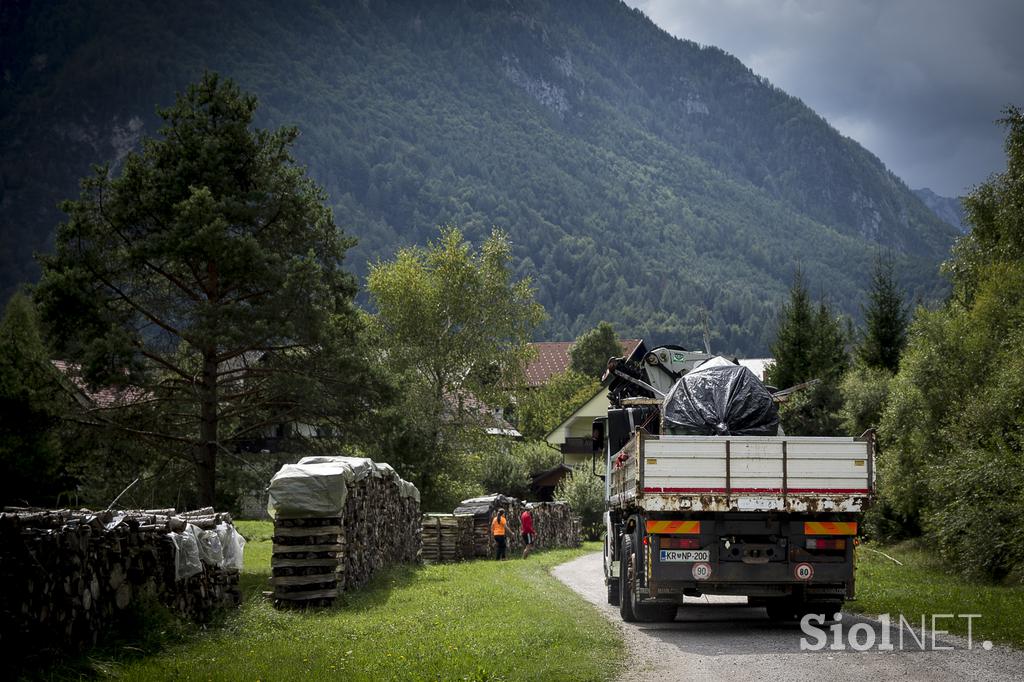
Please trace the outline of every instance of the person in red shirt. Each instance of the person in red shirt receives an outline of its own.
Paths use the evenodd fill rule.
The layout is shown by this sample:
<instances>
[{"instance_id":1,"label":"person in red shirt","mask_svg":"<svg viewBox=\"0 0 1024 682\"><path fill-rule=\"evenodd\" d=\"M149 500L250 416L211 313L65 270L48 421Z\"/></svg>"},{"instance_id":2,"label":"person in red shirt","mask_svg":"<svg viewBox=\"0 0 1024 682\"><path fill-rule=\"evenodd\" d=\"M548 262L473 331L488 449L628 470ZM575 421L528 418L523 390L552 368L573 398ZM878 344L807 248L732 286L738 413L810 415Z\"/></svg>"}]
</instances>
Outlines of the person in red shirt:
<instances>
[{"instance_id":1,"label":"person in red shirt","mask_svg":"<svg viewBox=\"0 0 1024 682\"><path fill-rule=\"evenodd\" d=\"M522 557L525 559L530 553L535 536L532 516L529 510L524 510L520 517L522 538L524 546Z\"/></svg>"}]
</instances>

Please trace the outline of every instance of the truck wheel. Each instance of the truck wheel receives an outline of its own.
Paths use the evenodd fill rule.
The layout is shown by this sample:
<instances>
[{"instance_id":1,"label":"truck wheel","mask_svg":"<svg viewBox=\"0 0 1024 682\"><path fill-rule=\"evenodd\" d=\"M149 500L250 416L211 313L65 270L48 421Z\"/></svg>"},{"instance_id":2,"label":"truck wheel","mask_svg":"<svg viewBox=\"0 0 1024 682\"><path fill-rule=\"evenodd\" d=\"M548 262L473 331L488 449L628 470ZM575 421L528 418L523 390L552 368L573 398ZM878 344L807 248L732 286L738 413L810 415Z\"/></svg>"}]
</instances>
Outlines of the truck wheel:
<instances>
[{"instance_id":1,"label":"truck wheel","mask_svg":"<svg viewBox=\"0 0 1024 682\"><path fill-rule=\"evenodd\" d=\"M607 603L614 606L618 606L620 597L620 577L612 577L610 568L612 564L610 557L611 553L609 550L611 541L606 535L604 542L605 547L604 556L607 591Z\"/></svg>"},{"instance_id":2,"label":"truck wheel","mask_svg":"<svg viewBox=\"0 0 1024 682\"><path fill-rule=\"evenodd\" d=\"M635 575L639 568L636 564L636 558L633 552L633 538L627 534L622 541L622 552L620 558L620 573L618 587L618 604L620 608L620 615L625 622L669 622L674 621L678 608L675 604L638 604L635 588ZM609 595L612 589L609 585Z\"/></svg>"},{"instance_id":3,"label":"truck wheel","mask_svg":"<svg viewBox=\"0 0 1024 682\"><path fill-rule=\"evenodd\" d=\"M633 554L632 539L629 535L624 535L621 541L621 549L619 561L619 606L621 619L626 622L634 622L638 620L634 608L635 594L632 584L633 571L630 567L636 564Z\"/></svg>"},{"instance_id":4,"label":"truck wheel","mask_svg":"<svg viewBox=\"0 0 1024 682\"><path fill-rule=\"evenodd\" d=\"M607 585L607 598L608 604L615 606L620 606L620 578L615 578L609 578Z\"/></svg>"}]
</instances>

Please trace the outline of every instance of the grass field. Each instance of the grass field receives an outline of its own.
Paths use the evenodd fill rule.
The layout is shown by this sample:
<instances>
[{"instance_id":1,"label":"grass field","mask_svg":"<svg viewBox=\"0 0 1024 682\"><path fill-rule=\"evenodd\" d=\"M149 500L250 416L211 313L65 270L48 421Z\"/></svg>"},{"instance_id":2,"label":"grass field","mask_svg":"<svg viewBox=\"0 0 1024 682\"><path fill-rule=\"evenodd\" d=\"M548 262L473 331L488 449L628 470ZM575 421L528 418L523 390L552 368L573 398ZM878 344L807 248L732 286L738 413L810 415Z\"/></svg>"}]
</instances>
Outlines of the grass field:
<instances>
[{"instance_id":1,"label":"grass field","mask_svg":"<svg viewBox=\"0 0 1024 682\"><path fill-rule=\"evenodd\" d=\"M106 676L132 680L394 680L605 680L614 676L622 645L613 627L597 611L550 575L550 567L600 547L596 543L580 549L536 553L527 560L465 562L458 564L400 568L380 574L367 589L347 596L335 608L307 613L275 610L261 595L269 573L271 523L239 522L237 527L249 538L242 581L245 594L244 607L216 629L161 646L160 652L139 657L131 650L94 662L93 669Z\"/></svg>"},{"instance_id":2,"label":"grass field","mask_svg":"<svg viewBox=\"0 0 1024 682\"><path fill-rule=\"evenodd\" d=\"M858 548L857 565L857 601L847 604L848 610L872 615L889 613L895 626L901 613L916 631L920 631L921 615L925 614L927 627L931 627L931 614L981 614L972 620L972 637L975 643L988 640L1024 647L1024 585L1002 586L971 583L945 573L937 555L919 542L908 542L890 547L864 545ZM968 620L963 618L943 618L936 621L936 629L966 636ZM881 551L903 563L902 567L872 550Z\"/></svg>"},{"instance_id":3,"label":"grass field","mask_svg":"<svg viewBox=\"0 0 1024 682\"><path fill-rule=\"evenodd\" d=\"M591 606L550 575L550 567L601 547L593 542L580 549L536 553L527 560L481 561L444 565L399 568L382 573L364 590L346 596L334 608L311 612L277 611L261 595L269 577L272 525L267 522L241 522L237 526L249 540L241 582L245 596L242 608L203 632L148 613L131 638L104 646L77 663L41 674L44 679L78 679L83 675L136 680L407 680L607 680L615 676L624 648L615 628ZM900 613L918 630L922 613L930 620L931 614L982 614L973 620L973 638L1024 646L1024 587L968 584L945 573L932 552L920 544L906 543L892 547L865 545L858 548L857 601L848 604L849 610L869 614L889 613L897 624ZM961 617L938 620L937 628L966 636L967 621ZM880 550L899 560L902 566L876 553Z\"/></svg>"}]
</instances>

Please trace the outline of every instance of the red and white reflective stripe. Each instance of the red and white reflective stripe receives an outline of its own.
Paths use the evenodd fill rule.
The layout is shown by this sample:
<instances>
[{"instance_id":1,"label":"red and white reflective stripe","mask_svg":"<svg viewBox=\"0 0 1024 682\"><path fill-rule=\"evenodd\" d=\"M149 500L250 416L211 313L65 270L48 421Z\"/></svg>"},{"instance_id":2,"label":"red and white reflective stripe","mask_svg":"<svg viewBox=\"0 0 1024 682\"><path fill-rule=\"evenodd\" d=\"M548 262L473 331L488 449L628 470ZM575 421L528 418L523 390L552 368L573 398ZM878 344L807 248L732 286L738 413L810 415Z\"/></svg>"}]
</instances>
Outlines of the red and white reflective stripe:
<instances>
[{"instance_id":1,"label":"red and white reflective stripe","mask_svg":"<svg viewBox=\"0 0 1024 682\"><path fill-rule=\"evenodd\" d=\"M700 521L647 520L645 528L647 533L660 534L700 534Z\"/></svg>"},{"instance_id":2,"label":"red and white reflective stripe","mask_svg":"<svg viewBox=\"0 0 1024 682\"><path fill-rule=\"evenodd\" d=\"M804 535L856 535L858 528L857 522L839 522L817 521L809 521L804 523Z\"/></svg>"}]
</instances>

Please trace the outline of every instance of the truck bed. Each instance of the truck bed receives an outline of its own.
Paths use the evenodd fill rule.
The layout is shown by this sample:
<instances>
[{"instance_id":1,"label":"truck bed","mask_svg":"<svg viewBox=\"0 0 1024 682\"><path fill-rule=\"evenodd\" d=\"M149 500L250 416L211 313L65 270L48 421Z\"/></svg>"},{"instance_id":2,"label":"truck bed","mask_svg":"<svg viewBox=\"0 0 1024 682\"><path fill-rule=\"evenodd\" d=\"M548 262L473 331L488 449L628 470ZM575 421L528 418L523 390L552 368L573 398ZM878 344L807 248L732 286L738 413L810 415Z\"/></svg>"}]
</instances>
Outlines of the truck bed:
<instances>
[{"instance_id":1,"label":"truck bed","mask_svg":"<svg viewBox=\"0 0 1024 682\"><path fill-rule=\"evenodd\" d=\"M874 490L873 438L740 436L657 436L639 433L620 452L611 457L612 467L609 479L609 504L613 508L653 511L705 511L860 512Z\"/></svg>"}]
</instances>

